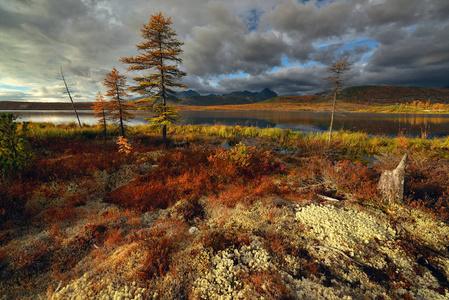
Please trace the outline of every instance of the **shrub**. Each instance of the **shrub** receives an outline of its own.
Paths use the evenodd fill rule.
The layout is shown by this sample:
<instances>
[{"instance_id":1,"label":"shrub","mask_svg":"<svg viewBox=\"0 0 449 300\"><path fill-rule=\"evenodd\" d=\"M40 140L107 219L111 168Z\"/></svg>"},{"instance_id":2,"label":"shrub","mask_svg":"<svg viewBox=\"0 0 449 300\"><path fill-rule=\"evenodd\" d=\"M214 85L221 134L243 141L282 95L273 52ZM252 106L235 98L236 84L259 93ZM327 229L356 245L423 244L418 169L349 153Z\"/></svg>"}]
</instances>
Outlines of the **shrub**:
<instances>
[{"instance_id":1,"label":"shrub","mask_svg":"<svg viewBox=\"0 0 449 300\"><path fill-rule=\"evenodd\" d=\"M184 217L201 215L200 209L195 203L202 195L219 195L221 191L225 190L227 185L240 186L245 190L245 186L260 187L250 195L252 199L266 189L270 191L274 190L273 184L261 183L267 181L264 177L276 171L283 172L283 166L274 160L270 153L240 144L231 150L217 149L191 148L180 150L171 150L159 159L158 167L154 169L146 176L138 179L113 191L106 197L106 201L117 204L123 207L132 208L142 211L152 211L158 209L165 209L180 200L185 199L193 205L184 213ZM232 201L228 205L242 201L234 196Z\"/></svg>"},{"instance_id":2,"label":"shrub","mask_svg":"<svg viewBox=\"0 0 449 300\"><path fill-rule=\"evenodd\" d=\"M17 116L7 113L2 113L0 116L0 174L4 177L8 177L14 172L21 171L30 165L33 161L34 156L27 140L18 133L17 128L17 123L14 122Z\"/></svg>"},{"instance_id":3,"label":"shrub","mask_svg":"<svg viewBox=\"0 0 449 300\"><path fill-rule=\"evenodd\" d=\"M377 189L376 191L377 183L376 174L369 168L359 163L354 164L349 161L343 161L334 163L328 162L323 167L324 176L327 181L333 184L342 192L350 194L356 198L356 200L372 200L377 199Z\"/></svg>"},{"instance_id":4,"label":"shrub","mask_svg":"<svg viewBox=\"0 0 449 300\"><path fill-rule=\"evenodd\" d=\"M241 180L258 178L275 173L276 172L281 173L285 171L285 166L276 161L269 151L265 151L252 146L247 146L241 142L229 150L227 150L220 148L216 149L214 153L207 158L217 172L217 175L229 176L235 179L239 178Z\"/></svg>"},{"instance_id":5,"label":"shrub","mask_svg":"<svg viewBox=\"0 0 449 300\"><path fill-rule=\"evenodd\" d=\"M8 181L0 179L0 221L3 221L9 214L14 213L19 213L19 214L24 212L24 207L26 203L28 196L32 188L27 182L17 181Z\"/></svg>"},{"instance_id":6,"label":"shrub","mask_svg":"<svg viewBox=\"0 0 449 300\"><path fill-rule=\"evenodd\" d=\"M187 229L186 224L180 221L172 219L168 219L154 225L149 231L141 231L133 236L132 239L140 243L145 248L145 255L142 263L136 271L137 274L140 278L145 280L163 276L170 270L171 263L176 253L181 247L181 245L187 238L185 233Z\"/></svg>"},{"instance_id":7,"label":"shrub","mask_svg":"<svg viewBox=\"0 0 449 300\"><path fill-rule=\"evenodd\" d=\"M421 202L428 209L429 209L440 218L448 220L449 214L449 203L448 199L449 193L449 187L447 183L449 182L449 165L445 162L432 158L413 156L408 163L406 171L406 191L408 191L409 199L415 203Z\"/></svg>"}]
</instances>

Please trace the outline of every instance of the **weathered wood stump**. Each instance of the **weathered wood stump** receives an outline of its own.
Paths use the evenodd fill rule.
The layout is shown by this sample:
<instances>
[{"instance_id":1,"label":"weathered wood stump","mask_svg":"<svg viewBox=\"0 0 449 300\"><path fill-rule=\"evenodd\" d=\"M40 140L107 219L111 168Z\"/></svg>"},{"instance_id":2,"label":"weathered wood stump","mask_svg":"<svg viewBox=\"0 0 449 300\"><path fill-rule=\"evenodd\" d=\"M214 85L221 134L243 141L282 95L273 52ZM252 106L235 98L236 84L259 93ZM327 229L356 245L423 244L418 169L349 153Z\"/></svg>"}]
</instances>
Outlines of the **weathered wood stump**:
<instances>
[{"instance_id":1,"label":"weathered wood stump","mask_svg":"<svg viewBox=\"0 0 449 300\"><path fill-rule=\"evenodd\" d=\"M379 192L383 197L383 198L389 202L394 201L402 201L404 196L405 178L405 170L406 166L407 154L405 154L396 169L383 171L380 178L377 188Z\"/></svg>"}]
</instances>

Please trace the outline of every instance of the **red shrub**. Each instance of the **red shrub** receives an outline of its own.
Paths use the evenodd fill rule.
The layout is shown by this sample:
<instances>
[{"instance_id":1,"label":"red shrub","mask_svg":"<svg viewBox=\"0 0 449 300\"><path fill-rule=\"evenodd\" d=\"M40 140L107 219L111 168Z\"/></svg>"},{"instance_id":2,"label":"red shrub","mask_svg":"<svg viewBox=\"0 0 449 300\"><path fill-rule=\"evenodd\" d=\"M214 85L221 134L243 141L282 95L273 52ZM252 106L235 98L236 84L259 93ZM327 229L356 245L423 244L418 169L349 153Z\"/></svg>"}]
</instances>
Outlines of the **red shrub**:
<instances>
[{"instance_id":1,"label":"red shrub","mask_svg":"<svg viewBox=\"0 0 449 300\"><path fill-rule=\"evenodd\" d=\"M145 246L145 256L141 265L136 272L139 277L143 279L150 279L154 277L164 276L169 271L172 259L174 255L180 248L180 244L187 239L186 232L187 228L185 223L173 219L169 219L158 223L153 226L150 231L135 234L133 238Z\"/></svg>"},{"instance_id":2,"label":"red shrub","mask_svg":"<svg viewBox=\"0 0 449 300\"><path fill-rule=\"evenodd\" d=\"M30 183L26 182L18 181L4 181L0 179L0 222L10 214L20 214L24 212L24 207L30 192L32 191L32 187Z\"/></svg>"},{"instance_id":3,"label":"red shrub","mask_svg":"<svg viewBox=\"0 0 449 300\"><path fill-rule=\"evenodd\" d=\"M249 148L244 148L234 152L221 149L189 148L182 150L171 150L161 157L157 168L153 169L146 177L138 179L113 191L106 197L106 201L114 203L124 207L132 208L142 211L151 211L160 208L164 209L182 199L186 199L195 206L195 202L203 195L219 195L221 191L226 190L226 185L230 184L229 190L222 193L221 198L230 206L243 201L249 204L256 197L276 190L275 186L267 180L265 176L280 170L281 165L273 160L269 153ZM244 200L245 194L249 194L248 201Z\"/></svg>"},{"instance_id":4,"label":"red shrub","mask_svg":"<svg viewBox=\"0 0 449 300\"><path fill-rule=\"evenodd\" d=\"M250 244L249 234L245 231L236 232L232 230L218 229L220 230L215 230L207 233L202 236L202 243L204 248L210 248L216 253L221 250L224 250L233 247L237 249L244 245L247 246Z\"/></svg>"},{"instance_id":5,"label":"red shrub","mask_svg":"<svg viewBox=\"0 0 449 300\"><path fill-rule=\"evenodd\" d=\"M76 209L75 209L71 206L67 206L63 207L59 207L46 209L43 213L43 215L46 221L50 223L56 223L60 222L73 220L76 215Z\"/></svg>"},{"instance_id":6,"label":"red shrub","mask_svg":"<svg viewBox=\"0 0 449 300\"><path fill-rule=\"evenodd\" d=\"M354 164L349 161L338 162L334 163L327 161L322 166L323 177L329 182L335 185L341 191L352 195L358 200L378 200L377 189L377 177L375 172L366 166L359 163Z\"/></svg>"},{"instance_id":7,"label":"red shrub","mask_svg":"<svg viewBox=\"0 0 449 300\"><path fill-rule=\"evenodd\" d=\"M449 163L433 158L413 158L412 156L408 163L406 171L406 190L408 193L410 201L416 205L416 204L420 203L430 210L436 215L447 220L449 215Z\"/></svg>"},{"instance_id":8,"label":"red shrub","mask_svg":"<svg viewBox=\"0 0 449 300\"><path fill-rule=\"evenodd\" d=\"M286 285L282 279L281 275L276 271L265 270L243 275L243 281L245 285L251 286L251 290L254 290L258 295L264 295L259 298L278 299L294 299L292 292L288 285ZM255 296L254 294L250 296Z\"/></svg>"}]
</instances>

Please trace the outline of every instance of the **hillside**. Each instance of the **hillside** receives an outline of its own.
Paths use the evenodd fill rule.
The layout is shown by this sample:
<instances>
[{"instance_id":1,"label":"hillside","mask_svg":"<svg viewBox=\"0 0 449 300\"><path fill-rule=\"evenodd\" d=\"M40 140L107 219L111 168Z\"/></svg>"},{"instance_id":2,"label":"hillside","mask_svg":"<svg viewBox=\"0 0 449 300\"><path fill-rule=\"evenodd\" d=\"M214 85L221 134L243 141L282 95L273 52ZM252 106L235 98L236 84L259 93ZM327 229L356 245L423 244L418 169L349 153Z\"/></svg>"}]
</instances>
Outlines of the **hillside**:
<instances>
[{"instance_id":1,"label":"hillside","mask_svg":"<svg viewBox=\"0 0 449 300\"><path fill-rule=\"evenodd\" d=\"M30 102L8 101L0 101L0 110L73 110L72 103L68 102ZM80 102L74 104L78 110L90 110L93 103L87 102Z\"/></svg>"},{"instance_id":2,"label":"hillside","mask_svg":"<svg viewBox=\"0 0 449 300\"><path fill-rule=\"evenodd\" d=\"M449 104L449 89L418 87L385 86L357 86L347 88L342 91L339 98L347 102L364 103L368 102L369 103L396 104L398 103L403 104L410 103L414 101L420 101L425 102L430 99L431 103L440 103Z\"/></svg>"}]
</instances>

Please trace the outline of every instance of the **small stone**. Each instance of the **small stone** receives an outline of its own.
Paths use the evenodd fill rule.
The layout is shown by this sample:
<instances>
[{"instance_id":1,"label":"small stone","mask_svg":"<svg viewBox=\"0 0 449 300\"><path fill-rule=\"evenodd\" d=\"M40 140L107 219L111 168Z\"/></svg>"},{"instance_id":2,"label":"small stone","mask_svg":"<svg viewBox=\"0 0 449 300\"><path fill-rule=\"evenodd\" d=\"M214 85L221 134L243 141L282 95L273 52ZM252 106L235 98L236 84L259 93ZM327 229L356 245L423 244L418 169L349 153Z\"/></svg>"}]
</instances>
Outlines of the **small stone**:
<instances>
[{"instance_id":1,"label":"small stone","mask_svg":"<svg viewBox=\"0 0 449 300\"><path fill-rule=\"evenodd\" d=\"M190 235L194 235L198 233L199 231L200 230L196 227L192 226L188 231L189 236Z\"/></svg>"}]
</instances>

